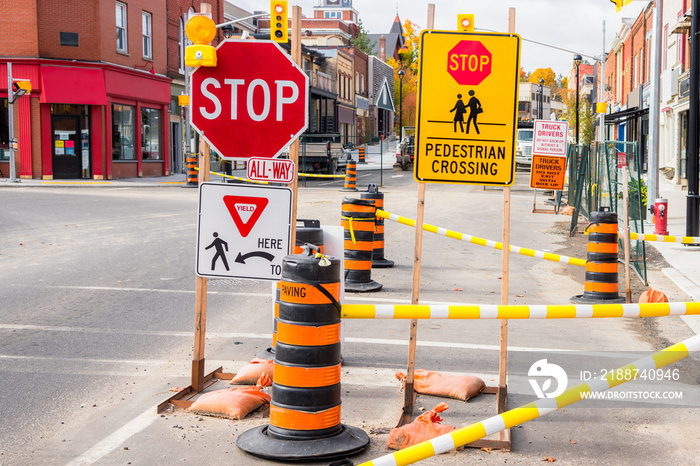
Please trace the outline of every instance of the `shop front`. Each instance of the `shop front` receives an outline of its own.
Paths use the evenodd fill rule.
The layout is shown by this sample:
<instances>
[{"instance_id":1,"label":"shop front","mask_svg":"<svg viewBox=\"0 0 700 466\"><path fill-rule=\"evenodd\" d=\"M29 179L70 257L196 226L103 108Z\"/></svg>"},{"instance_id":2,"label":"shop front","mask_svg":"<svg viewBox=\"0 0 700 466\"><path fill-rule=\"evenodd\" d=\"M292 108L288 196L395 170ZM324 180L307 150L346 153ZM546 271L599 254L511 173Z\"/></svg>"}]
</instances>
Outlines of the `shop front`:
<instances>
[{"instance_id":1,"label":"shop front","mask_svg":"<svg viewBox=\"0 0 700 466\"><path fill-rule=\"evenodd\" d=\"M15 135L20 144L16 164L19 177L41 179L106 179L148 176L161 176L170 174L168 107L170 103L170 78L111 65L97 64L82 64L78 66L57 60L18 60L13 62L13 76L32 81L32 91L29 97L20 97L15 104ZM8 107L0 106L0 140L6 132ZM0 169L3 177L9 176L9 158L0 159ZM7 97L6 85L0 91L0 99ZM6 70L6 65L0 62L0 77Z\"/></svg>"}]
</instances>

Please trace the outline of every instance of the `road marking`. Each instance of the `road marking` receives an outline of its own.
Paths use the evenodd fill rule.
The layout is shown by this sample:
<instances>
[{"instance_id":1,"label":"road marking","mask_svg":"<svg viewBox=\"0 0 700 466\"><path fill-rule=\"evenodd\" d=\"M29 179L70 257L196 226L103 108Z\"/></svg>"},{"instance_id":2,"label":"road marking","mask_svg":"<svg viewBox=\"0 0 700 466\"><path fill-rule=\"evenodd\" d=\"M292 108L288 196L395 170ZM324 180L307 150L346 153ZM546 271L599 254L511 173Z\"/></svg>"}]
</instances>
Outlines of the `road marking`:
<instances>
[{"instance_id":1,"label":"road marking","mask_svg":"<svg viewBox=\"0 0 700 466\"><path fill-rule=\"evenodd\" d=\"M127 440L134 435L143 431L155 421L159 416L156 411L155 407L151 407L120 428L97 443L78 457L66 464L66 466L81 466L93 464L100 460L120 446Z\"/></svg>"},{"instance_id":2,"label":"road marking","mask_svg":"<svg viewBox=\"0 0 700 466\"><path fill-rule=\"evenodd\" d=\"M54 286L48 285L41 288L62 289L84 290L93 291L114 291L137 292L155 292L159 293L194 294L196 290L181 290L167 289L145 288L110 287L94 286L70 286L64 285ZM207 290L207 294L212 294L228 296L268 297L271 297L271 293L231 292Z\"/></svg>"},{"instance_id":3,"label":"road marking","mask_svg":"<svg viewBox=\"0 0 700 466\"><path fill-rule=\"evenodd\" d=\"M121 335L158 336L192 338L193 334L191 331L181 331L177 332L152 330L121 330L97 328L53 326L8 324L0 324L0 330L62 332L68 332ZM508 346L509 351L527 353L544 352L574 353L584 356L607 357L618 357L628 354L637 357L632 353L582 351L578 350L534 347ZM491 351L500 351L500 345L473 344L467 343L439 341L420 341L416 344L422 347L445 348L452 348ZM345 343L368 345L407 346L409 340L371 338L345 337ZM271 340L272 334L212 332L206 334L207 338L216 339L254 339ZM78 361L97 362L106 363L113 362L140 363L140 360L88 359L71 359ZM18 359L22 358L33 359L36 357L26 356L0 355L0 359Z\"/></svg>"}]
</instances>

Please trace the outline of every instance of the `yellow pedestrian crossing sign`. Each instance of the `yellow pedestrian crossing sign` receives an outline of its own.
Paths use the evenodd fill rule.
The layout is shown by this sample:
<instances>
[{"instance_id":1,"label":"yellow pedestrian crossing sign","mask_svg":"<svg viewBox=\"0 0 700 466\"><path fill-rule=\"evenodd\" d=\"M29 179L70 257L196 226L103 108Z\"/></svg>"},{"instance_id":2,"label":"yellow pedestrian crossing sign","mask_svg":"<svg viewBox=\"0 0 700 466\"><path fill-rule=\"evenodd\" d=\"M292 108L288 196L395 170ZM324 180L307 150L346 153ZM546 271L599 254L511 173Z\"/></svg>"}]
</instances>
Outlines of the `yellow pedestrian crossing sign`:
<instances>
[{"instance_id":1,"label":"yellow pedestrian crossing sign","mask_svg":"<svg viewBox=\"0 0 700 466\"><path fill-rule=\"evenodd\" d=\"M495 33L472 33L426 30L420 35L420 76L418 100L414 178L420 182L455 183L487 185L511 185L514 180L515 156L515 142L517 127L520 39L517 34Z\"/></svg>"}]
</instances>

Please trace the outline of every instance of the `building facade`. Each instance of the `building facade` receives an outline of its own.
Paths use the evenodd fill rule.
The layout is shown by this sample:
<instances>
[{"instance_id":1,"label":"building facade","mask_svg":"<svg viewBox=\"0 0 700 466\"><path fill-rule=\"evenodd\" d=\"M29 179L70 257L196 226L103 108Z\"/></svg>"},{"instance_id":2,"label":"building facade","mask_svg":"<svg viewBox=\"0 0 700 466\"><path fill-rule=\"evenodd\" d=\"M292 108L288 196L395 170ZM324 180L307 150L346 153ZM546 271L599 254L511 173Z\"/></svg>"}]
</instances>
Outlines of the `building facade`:
<instances>
[{"instance_id":1,"label":"building facade","mask_svg":"<svg viewBox=\"0 0 700 466\"><path fill-rule=\"evenodd\" d=\"M170 100L170 80L167 76L167 15L166 0L92 1L68 2L57 0L30 1L16 0L6 8L0 22L0 76L7 76L9 62L14 79L30 80L33 92L18 99L14 105L14 131L19 147L15 154L16 177L46 179L106 179L171 174L169 127L167 123ZM7 78L0 81L0 171L3 177L9 176Z\"/></svg>"}]
</instances>

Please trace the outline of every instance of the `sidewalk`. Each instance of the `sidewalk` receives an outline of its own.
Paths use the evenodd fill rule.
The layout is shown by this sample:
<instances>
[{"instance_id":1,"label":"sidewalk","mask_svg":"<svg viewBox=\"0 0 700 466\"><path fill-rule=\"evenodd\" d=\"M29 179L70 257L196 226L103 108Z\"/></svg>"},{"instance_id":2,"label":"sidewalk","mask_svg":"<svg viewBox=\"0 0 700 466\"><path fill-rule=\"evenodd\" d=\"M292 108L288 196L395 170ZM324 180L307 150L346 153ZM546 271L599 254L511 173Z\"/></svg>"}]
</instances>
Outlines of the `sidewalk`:
<instances>
[{"instance_id":1,"label":"sidewalk","mask_svg":"<svg viewBox=\"0 0 700 466\"><path fill-rule=\"evenodd\" d=\"M359 163L359 150L356 148L350 151L353 159L357 162L357 171L368 170L378 170L381 168L391 170L396 160L395 154L397 141L392 141L381 144L381 149L379 144L366 146L365 159L366 163Z\"/></svg>"},{"instance_id":2,"label":"sidewalk","mask_svg":"<svg viewBox=\"0 0 700 466\"><path fill-rule=\"evenodd\" d=\"M646 243L656 248L663 256L670 266L663 269L664 274L670 278L678 287L695 301L700 301L700 246L690 246L676 243L648 242ZM671 236L685 236L686 230L686 217L687 191L680 191L680 186L674 185L660 175L659 182L659 196L668 200L668 231ZM681 318L697 333L700 333L700 316L685 316ZM654 226L645 224L645 233L654 233Z\"/></svg>"}]
</instances>

